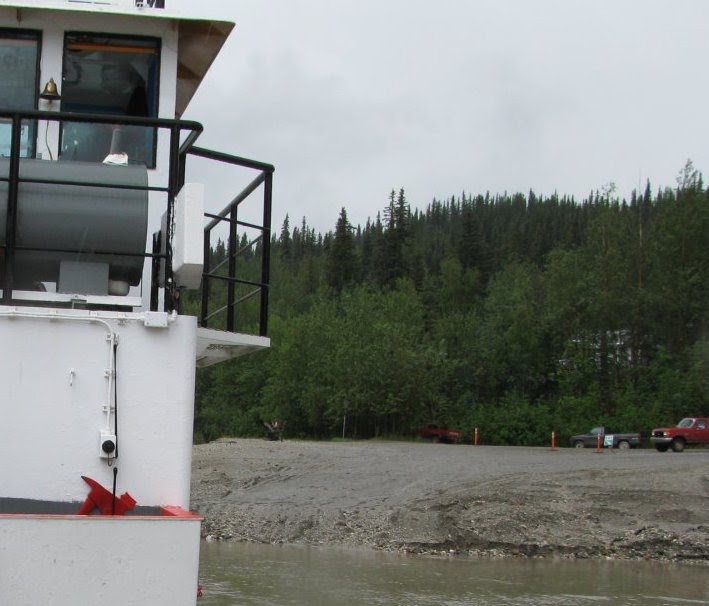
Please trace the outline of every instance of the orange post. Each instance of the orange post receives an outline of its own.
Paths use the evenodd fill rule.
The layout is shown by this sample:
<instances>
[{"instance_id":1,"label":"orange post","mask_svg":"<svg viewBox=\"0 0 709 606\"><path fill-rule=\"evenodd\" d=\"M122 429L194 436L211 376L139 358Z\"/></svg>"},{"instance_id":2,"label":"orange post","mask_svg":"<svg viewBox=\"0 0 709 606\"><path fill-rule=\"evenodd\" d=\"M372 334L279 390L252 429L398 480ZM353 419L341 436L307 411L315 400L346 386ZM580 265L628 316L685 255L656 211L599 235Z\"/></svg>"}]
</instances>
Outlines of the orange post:
<instances>
[{"instance_id":1,"label":"orange post","mask_svg":"<svg viewBox=\"0 0 709 606\"><path fill-rule=\"evenodd\" d=\"M556 436L554 431L552 431L551 436L551 450L554 451L556 450Z\"/></svg>"},{"instance_id":2,"label":"orange post","mask_svg":"<svg viewBox=\"0 0 709 606\"><path fill-rule=\"evenodd\" d=\"M596 453L600 453L602 452L601 443L601 433L597 434L597 442Z\"/></svg>"},{"instance_id":3,"label":"orange post","mask_svg":"<svg viewBox=\"0 0 709 606\"><path fill-rule=\"evenodd\" d=\"M479 431L477 427L474 430L474 438L473 443L475 446L479 445Z\"/></svg>"}]
</instances>

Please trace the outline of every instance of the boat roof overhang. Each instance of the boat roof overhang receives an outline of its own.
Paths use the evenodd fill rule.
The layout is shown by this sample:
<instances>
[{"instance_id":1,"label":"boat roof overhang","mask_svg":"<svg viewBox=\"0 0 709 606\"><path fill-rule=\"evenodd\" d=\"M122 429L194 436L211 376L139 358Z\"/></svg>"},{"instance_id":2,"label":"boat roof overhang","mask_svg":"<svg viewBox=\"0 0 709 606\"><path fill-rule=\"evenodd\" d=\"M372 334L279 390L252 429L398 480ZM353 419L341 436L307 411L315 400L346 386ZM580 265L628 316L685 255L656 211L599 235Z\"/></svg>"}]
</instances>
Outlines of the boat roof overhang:
<instances>
[{"instance_id":1,"label":"boat roof overhang","mask_svg":"<svg viewBox=\"0 0 709 606\"><path fill-rule=\"evenodd\" d=\"M181 117L200 84L225 42L234 27L234 23L219 21L197 21L179 20L177 85L176 100L176 117Z\"/></svg>"},{"instance_id":2,"label":"boat roof overhang","mask_svg":"<svg viewBox=\"0 0 709 606\"><path fill-rule=\"evenodd\" d=\"M17 9L18 22L22 20L22 14L32 11L55 11L65 13L96 13L116 15L138 19L158 19L172 22L178 31L177 82L175 118L181 117L234 27L234 22L220 20L199 18L164 9L140 8L120 0L105 0L101 2L64 0L45 0L20 2L16 1L0 0L0 8L4 7Z\"/></svg>"}]
</instances>

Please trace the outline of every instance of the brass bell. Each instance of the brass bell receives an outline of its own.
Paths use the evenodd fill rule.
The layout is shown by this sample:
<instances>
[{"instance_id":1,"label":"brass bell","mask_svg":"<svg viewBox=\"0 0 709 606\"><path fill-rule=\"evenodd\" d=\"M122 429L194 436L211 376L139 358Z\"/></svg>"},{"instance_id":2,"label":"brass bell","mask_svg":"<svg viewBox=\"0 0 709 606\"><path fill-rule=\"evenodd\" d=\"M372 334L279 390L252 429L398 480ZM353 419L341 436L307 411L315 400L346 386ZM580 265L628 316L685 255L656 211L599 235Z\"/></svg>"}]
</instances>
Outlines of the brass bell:
<instances>
[{"instance_id":1,"label":"brass bell","mask_svg":"<svg viewBox=\"0 0 709 606\"><path fill-rule=\"evenodd\" d=\"M53 101L58 100L61 98L58 91L57 86L53 79L54 78L50 78L40 95L40 98L49 101Z\"/></svg>"}]
</instances>

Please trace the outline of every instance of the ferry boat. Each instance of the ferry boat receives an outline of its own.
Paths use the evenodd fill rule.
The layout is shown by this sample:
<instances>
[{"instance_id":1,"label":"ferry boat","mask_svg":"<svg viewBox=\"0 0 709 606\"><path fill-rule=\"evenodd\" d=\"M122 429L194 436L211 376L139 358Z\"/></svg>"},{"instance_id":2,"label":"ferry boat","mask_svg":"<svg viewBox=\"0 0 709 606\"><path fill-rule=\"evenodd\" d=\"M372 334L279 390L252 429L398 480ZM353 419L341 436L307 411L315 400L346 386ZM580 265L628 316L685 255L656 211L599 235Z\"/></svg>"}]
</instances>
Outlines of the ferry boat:
<instances>
[{"instance_id":1,"label":"ferry boat","mask_svg":"<svg viewBox=\"0 0 709 606\"><path fill-rule=\"evenodd\" d=\"M200 517L190 512L190 485L196 369L269 347L267 327L271 206L273 165L196 146L203 125L181 118L235 24L169 9L169 0L0 0L0 604L194 605L197 601ZM202 183L189 181L194 163L211 163L246 187L216 201ZM213 258L216 245L223 246L223 258Z\"/></svg>"}]
</instances>

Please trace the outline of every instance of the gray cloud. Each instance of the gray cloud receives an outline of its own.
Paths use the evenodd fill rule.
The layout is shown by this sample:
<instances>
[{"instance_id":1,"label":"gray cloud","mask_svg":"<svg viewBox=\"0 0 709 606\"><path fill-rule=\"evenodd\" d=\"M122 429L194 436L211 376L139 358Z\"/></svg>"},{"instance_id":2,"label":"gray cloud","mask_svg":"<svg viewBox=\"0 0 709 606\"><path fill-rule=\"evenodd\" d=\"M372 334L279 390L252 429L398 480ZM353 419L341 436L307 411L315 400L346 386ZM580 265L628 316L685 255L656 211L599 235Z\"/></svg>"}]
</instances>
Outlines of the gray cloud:
<instances>
[{"instance_id":1,"label":"gray cloud","mask_svg":"<svg viewBox=\"0 0 709 606\"><path fill-rule=\"evenodd\" d=\"M709 122L704 105L709 86L702 75L709 45L703 26L709 21L709 4L701 0L485 0L442 0L438 3L407 0L336 2L321 0L263 0L259 2L211 0L209 11L235 21L238 27L185 115L206 125L201 144L276 164L274 225L277 229L287 211L295 223L303 216L321 232L333 228L340 206L346 206L353 223L363 223L384 206L390 189L405 186L411 204L423 208L433 199L468 192L528 191L569 193L579 198L613 180L624 197L649 178L654 185L672 186L680 168L690 156L701 170L709 164ZM170 7L188 7L188 0L171 0Z\"/></svg>"}]
</instances>

